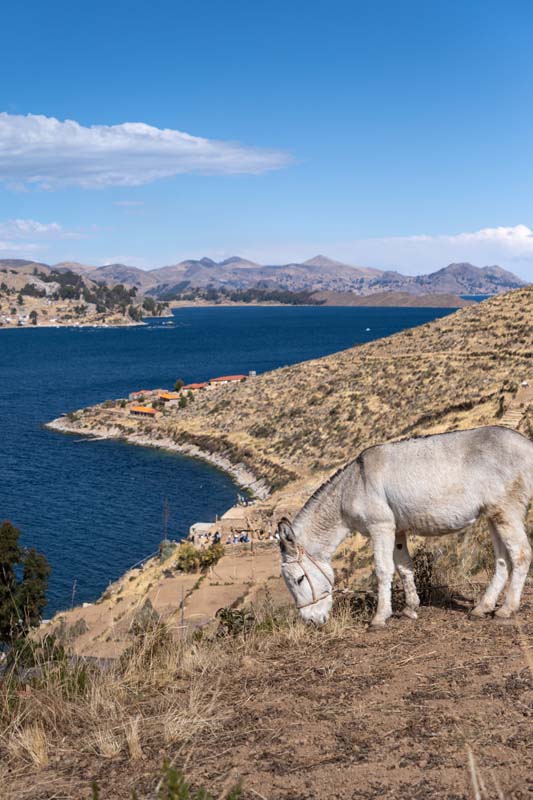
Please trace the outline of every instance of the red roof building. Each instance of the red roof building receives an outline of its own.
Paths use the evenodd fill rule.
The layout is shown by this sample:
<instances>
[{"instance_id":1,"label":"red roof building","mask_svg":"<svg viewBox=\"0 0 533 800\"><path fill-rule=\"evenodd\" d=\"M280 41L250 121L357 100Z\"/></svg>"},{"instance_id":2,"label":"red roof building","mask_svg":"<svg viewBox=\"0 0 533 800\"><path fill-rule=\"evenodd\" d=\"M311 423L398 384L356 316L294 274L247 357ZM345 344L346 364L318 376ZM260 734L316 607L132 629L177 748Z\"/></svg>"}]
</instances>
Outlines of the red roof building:
<instances>
[{"instance_id":1,"label":"red roof building","mask_svg":"<svg viewBox=\"0 0 533 800\"><path fill-rule=\"evenodd\" d=\"M220 383L235 382L239 382L246 379L248 377L245 375L231 375L227 376L223 376L210 379L210 383Z\"/></svg>"},{"instance_id":2,"label":"red roof building","mask_svg":"<svg viewBox=\"0 0 533 800\"><path fill-rule=\"evenodd\" d=\"M206 388L209 384L206 382L202 382L200 383L193 383L186 385L182 387L182 390L191 391L200 390L198 389Z\"/></svg>"},{"instance_id":3,"label":"red roof building","mask_svg":"<svg viewBox=\"0 0 533 800\"><path fill-rule=\"evenodd\" d=\"M145 416L154 417L157 413L155 409L144 406L138 405L134 406L130 409L130 413L137 416Z\"/></svg>"}]
</instances>

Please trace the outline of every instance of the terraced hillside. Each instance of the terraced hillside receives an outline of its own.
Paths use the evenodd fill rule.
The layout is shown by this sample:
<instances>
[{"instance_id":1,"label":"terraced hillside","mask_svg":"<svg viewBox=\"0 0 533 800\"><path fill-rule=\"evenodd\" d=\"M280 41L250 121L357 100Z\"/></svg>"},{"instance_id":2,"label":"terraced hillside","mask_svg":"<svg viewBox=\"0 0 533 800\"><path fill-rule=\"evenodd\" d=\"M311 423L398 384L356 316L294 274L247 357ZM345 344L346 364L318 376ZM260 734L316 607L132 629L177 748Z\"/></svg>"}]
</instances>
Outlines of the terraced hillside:
<instances>
[{"instance_id":1,"label":"terraced hillside","mask_svg":"<svg viewBox=\"0 0 533 800\"><path fill-rule=\"evenodd\" d=\"M504 295L418 328L328 357L279 370L199 398L174 420L163 420L161 424L172 425L176 433L202 433L216 442L226 439L252 467L267 476L274 485L278 484L277 465L282 466L281 477L286 472L297 474L330 469L348 460L363 447L391 438L494 421L500 408L505 407L521 381L530 377L533 366L533 290L526 289Z\"/></svg>"}]
</instances>

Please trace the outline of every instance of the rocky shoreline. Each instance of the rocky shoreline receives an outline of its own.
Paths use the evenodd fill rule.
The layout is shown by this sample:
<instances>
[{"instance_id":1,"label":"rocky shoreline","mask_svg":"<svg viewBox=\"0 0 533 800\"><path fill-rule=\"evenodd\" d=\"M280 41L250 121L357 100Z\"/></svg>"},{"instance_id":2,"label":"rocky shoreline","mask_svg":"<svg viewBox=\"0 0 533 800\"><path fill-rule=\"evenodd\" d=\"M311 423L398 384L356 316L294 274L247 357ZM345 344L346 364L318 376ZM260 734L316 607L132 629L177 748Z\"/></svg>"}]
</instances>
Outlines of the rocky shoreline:
<instances>
[{"instance_id":1,"label":"rocky shoreline","mask_svg":"<svg viewBox=\"0 0 533 800\"><path fill-rule=\"evenodd\" d=\"M39 323L35 325L29 325L7 324L0 325L0 331L5 330L28 330L51 329L68 328L72 329L93 328L121 328L144 327L148 324L145 322L125 321L104 323L95 321L82 323L72 322L48 323Z\"/></svg>"},{"instance_id":2,"label":"rocky shoreline","mask_svg":"<svg viewBox=\"0 0 533 800\"><path fill-rule=\"evenodd\" d=\"M155 441L148 436L134 433L125 433L117 427L99 425L88 430L78 423L69 421L66 416L52 420L44 426L49 429L68 434L76 434L93 438L112 439L124 441L135 445L158 448L180 453L187 456L197 458L207 462L224 471L232 477L240 487L246 489L259 499L264 500L271 494L270 488L263 478L258 478L248 467L241 463L234 463L224 456L206 451L192 444L179 444L168 438L163 438Z\"/></svg>"}]
</instances>

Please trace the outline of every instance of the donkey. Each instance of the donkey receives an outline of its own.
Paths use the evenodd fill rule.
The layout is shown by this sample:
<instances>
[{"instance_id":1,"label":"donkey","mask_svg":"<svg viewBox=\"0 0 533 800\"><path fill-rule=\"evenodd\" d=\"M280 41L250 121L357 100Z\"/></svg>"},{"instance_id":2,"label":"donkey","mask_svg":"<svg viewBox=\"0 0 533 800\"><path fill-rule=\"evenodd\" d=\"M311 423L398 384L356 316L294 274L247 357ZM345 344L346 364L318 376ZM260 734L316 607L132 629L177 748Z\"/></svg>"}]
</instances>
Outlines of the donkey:
<instances>
[{"instance_id":1,"label":"donkey","mask_svg":"<svg viewBox=\"0 0 533 800\"><path fill-rule=\"evenodd\" d=\"M404 587L406 604L402 614L415 620L420 602L414 581L413 568L407 545L407 532L423 536L436 536L459 532L483 515L487 518L495 554L495 572L481 600L471 612L472 617L481 618L493 611L510 574L510 580L504 603L494 614L501 619L508 619L518 610L532 555L525 527L525 517L533 489L533 442L513 430L497 425L398 441L370 447L323 484L306 503L292 522L283 517L277 526L282 558L282 573L302 617L319 625L327 621L331 610L334 576L331 559L338 546L354 529L371 539L378 582L378 606L370 627L381 628L392 614L391 591L394 569L398 571Z\"/></svg>"}]
</instances>

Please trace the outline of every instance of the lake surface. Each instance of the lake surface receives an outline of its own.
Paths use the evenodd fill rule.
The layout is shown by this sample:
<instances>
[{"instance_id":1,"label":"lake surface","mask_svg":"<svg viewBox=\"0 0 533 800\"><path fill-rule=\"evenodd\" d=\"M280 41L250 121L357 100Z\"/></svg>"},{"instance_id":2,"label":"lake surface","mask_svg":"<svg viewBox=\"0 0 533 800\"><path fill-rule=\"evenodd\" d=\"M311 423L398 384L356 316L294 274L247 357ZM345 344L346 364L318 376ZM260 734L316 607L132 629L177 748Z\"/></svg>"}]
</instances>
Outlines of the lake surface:
<instances>
[{"instance_id":1,"label":"lake surface","mask_svg":"<svg viewBox=\"0 0 533 800\"><path fill-rule=\"evenodd\" d=\"M96 599L108 584L136 562L154 552L166 532L172 538L181 538L193 522L213 520L235 502L238 488L225 473L196 459L112 441L84 441L44 429L41 425L65 412L111 398L125 397L131 390L154 387L171 387L178 377L190 383L223 374L260 372L333 352L450 314L453 309L398 308L262 307L256 308L195 308L175 310L173 328L158 320L146 327L118 329L25 329L0 331L0 520L9 519L22 530L23 543L44 552L52 566L47 615L72 604Z\"/></svg>"}]
</instances>

